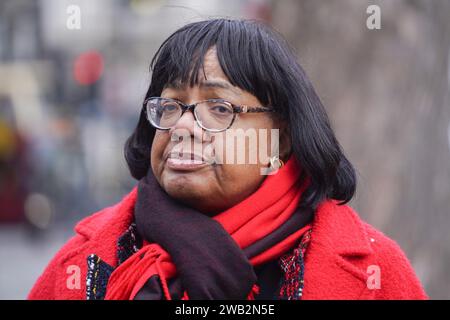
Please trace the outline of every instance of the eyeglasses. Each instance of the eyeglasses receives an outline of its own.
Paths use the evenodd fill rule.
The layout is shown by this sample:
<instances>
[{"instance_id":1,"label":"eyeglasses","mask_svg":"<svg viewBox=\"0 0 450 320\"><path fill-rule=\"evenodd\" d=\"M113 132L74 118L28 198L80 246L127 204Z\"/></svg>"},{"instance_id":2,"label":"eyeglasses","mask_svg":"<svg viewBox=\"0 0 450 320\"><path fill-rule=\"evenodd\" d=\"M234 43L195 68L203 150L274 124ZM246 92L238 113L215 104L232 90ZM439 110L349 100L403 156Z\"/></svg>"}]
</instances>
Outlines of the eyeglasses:
<instances>
[{"instance_id":1,"label":"eyeglasses","mask_svg":"<svg viewBox=\"0 0 450 320\"><path fill-rule=\"evenodd\" d=\"M194 117L199 126L205 130L212 132L220 132L226 130L231 127L236 118L236 114L241 113L275 112L274 108L264 107L252 107L244 105L235 105L223 99L211 99L205 100L189 105L184 104L177 100L168 98L154 97L149 97L144 102L144 110L151 125L160 130L168 130L173 127L187 110L193 110Z\"/></svg>"}]
</instances>

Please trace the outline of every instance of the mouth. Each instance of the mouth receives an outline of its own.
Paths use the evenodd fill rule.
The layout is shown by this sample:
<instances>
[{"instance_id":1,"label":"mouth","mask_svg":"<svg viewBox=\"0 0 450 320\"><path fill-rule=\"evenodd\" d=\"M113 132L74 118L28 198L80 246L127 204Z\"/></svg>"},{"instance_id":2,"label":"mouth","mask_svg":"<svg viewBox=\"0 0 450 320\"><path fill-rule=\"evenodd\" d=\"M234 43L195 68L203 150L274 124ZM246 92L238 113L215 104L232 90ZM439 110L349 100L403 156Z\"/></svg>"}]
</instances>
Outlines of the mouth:
<instances>
[{"instance_id":1,"label":"mouth","mask_svg":"<svg viewBox=\"0 0 450 320\"><path fill-rule=\"evenodd\" d=\"M185 171L193 171L209 165L208 161L202 156L194 153L172 152L169 152L166 157L166 163L169 168L174 170Z\"/></svg>"}]
</instances>

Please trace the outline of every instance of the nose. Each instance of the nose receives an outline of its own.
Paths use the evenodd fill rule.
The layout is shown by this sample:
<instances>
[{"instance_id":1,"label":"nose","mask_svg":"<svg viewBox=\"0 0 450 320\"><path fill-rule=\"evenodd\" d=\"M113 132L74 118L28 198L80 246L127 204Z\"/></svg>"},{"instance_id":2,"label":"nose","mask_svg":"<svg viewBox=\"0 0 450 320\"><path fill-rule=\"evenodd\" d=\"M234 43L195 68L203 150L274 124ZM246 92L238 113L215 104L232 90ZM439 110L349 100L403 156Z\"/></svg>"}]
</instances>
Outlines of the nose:
<instances>
[{"instance_id":1,"label":"nose","mask_svg":"<svg viewBox=\"0 0 450 320\"><path fill-rule=\"evenodd\" d=\"M198 142L202 142L203 130L198 124L195 120L194 114L192 109L184 111L184 113L176 123L169 131L169 133L173 140L179 141L179 137L194 138L194 140Z\"/></svg>"},{"instance_id":2,"label":"nose","mask_svg":"<svg viewBox=\"0 0 450 320\"><path fill-rule=\"evenodd\" d=\"M195 119L192 108L191 110L186 110L171 129L170 131L178 131L183 130L188 131L193 134L196 123Z\"/></svg>"}]
</instances>

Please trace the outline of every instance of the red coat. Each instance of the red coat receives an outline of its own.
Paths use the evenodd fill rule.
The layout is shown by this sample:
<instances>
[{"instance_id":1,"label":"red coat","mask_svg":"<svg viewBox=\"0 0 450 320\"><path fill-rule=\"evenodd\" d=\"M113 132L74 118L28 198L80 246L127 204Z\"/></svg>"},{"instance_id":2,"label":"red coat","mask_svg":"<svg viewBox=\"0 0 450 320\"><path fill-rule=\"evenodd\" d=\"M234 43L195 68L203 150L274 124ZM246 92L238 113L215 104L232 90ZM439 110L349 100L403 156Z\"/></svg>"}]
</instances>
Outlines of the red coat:
<instances>
[{"instance_id":1,"label":"red coat","mask_svg":"<svg viewBox=\"0 0 450 320\"><path fill-rule=\"evenodd\" d=\"M406 256L395 242L360 219L350 206L337 206L334 200L322 203L322 208L314 219L311 240L307 252L305 262L304 287L302 299L426 299L427 297ZM77 234L66 243L51 261L30 292L28 299L86 299L86 290L87 256L94 253L113 266L117 266L116 247L117 239L129 226L133 217L133 210L137 193L136 188L119 203L102 210L82 220L75 228ZM79 282L74 281L74 276L79 276ZM379 273L379 281L374 280Z\"/></svg>"}]
</instances>

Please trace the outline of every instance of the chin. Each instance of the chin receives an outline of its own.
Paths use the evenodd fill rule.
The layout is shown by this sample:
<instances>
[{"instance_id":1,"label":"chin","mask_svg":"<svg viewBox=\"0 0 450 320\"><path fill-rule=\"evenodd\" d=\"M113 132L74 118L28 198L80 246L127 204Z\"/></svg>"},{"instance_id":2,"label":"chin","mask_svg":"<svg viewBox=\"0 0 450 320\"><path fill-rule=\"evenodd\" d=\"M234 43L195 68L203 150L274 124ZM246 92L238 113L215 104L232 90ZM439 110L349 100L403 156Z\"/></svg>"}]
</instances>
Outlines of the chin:
<instances>
[{"instance_id":1,"label":"chin","mask_svg":"<svg viewBox=\"0 0 450 320\"><path fill-rule=\"evenodd\" d=\"M172 197L179 200L184 201L192 201L192 199L204 198L207 197L208 190L212 190L205 183L205 179L201 177L190 174L182 173L184 174L172 174L163 176L162 185L165 191Z\"/></svg>"}]
</instances>

